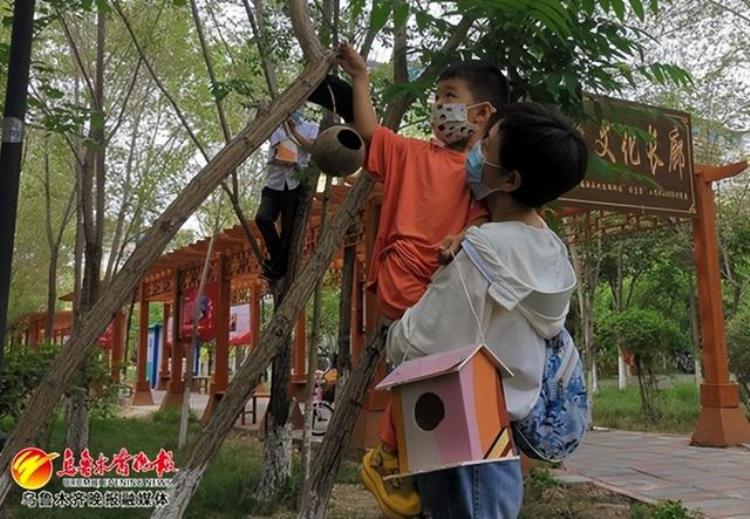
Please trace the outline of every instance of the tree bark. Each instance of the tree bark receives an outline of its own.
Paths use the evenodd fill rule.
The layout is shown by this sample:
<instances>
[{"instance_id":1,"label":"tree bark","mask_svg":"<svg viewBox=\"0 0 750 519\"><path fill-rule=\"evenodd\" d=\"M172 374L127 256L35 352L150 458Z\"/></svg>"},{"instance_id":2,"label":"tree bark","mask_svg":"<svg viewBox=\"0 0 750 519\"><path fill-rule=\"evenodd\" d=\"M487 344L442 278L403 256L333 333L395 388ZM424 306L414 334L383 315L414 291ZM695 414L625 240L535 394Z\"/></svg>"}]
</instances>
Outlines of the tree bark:
<instances>
[{"instance_id":1,"label":"tree bark","mask_svg":"<svg viewBox=\"0 0 750 519\"><path fill-rule=\"evenodd\" d=\"M272 373L271 396L266 414L266 443L264 447L263 472L255 495L261 500L269 502L276 498L291 477L292 459L292 432L289 420L290 411L293 404L289 394L289 383L291 364L291 348L287 340L287 346L280 351L273 360ZM307 182L301 183L298 189L302 191L300 203L295 217L291 239L289 266L287 274L274 289L274 309L278 310L297 278L303 257L307 225L320 172L315 169L308 169L315 172Z\"/></svg>"},{"instance_id":2,"label":"tree bark","mask_svg":"<svg viewBox=\"0 0 750 519\"><path fill-rule=\"evenodd\" d=\"M381 322L374 333L342 392L333 417L320 448L310 477L305 483L298 519L325 518L327 505L335 480L335 476L348 446L353 428L363 403L366 393L384 350L387 331L388 327Z\"/></svg>"},{"instance_id":3,"label":"tree bark","mask_svg":"<svg viewBox=\"0 0 750 519\"><path fill-rule=\"evenodd\" d=\"M137 287L138 283L182 225L198 206L219 184L223 179L267 139L275 128L283 122L291 111L302 104L325 76L333 61L329 53L310 63L292 85L266 111L262 112L198 173L145 233L143 238L118 273L113 277L112 282L81 321L81 326L74 331L67 345L53 361L50 369L30 398L29 403L6 442L5 447L0 454L0 504L5 498L10 487L8 467L13 455L31 441L35 432L52 411L64 388L71 380L76 370L85 360L113 316ZM356 217L356 211L346 213L349 219ZM367 189L371 184L371 179L364 179ZM236 417L244 400L234 413Z\"/></svg>"}]
</instances>

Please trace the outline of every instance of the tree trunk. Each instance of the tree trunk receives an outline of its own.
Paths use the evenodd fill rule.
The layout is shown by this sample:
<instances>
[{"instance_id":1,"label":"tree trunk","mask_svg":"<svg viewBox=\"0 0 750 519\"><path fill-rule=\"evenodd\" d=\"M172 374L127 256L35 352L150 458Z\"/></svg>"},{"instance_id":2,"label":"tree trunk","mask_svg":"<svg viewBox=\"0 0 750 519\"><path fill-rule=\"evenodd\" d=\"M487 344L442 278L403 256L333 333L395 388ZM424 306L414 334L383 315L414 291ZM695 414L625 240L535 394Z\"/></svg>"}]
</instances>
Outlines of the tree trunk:
<instances>
[{"instance_id":1,"label":"tree trunk","mask_svg":"<svg viewBox=\"0 0 750 519\"><path fill-rule=\"evenodd\" d=\"M257 498L268 503L274 500L285 487L291 477L292 459L292 436L289 421L291 406L297 404L292 402L288 391L291 365L291 346L287 339L287 346L277 354L273 361L272 373L271 396L266 414L266 441L262 474L256 493ZM300 195L301 199L294 222L292 231L288 273L275 289L274 298L274 311L279 309L297 278L297 273L300 269L303 256L305 239L308 221L320 172L314 169L315 173L307 183L301 183L298 189L302 190Z\"/></svg>"},{"instance_id":2,"label":"tree trunk","mask_svg":"<svg viewBox=\"0 0 750 519\"><path fill-rule=\"evenodd\" d=\"M220 231L221 213L221 203L219 203L216 212L213 231L203 263L199 285L193 309L190 344L186 351L185 359L184 386L178 437L178 448L183 449L187 442L189 417L190 413L190 399L193 382L193 353L200 345L200 339L198 333L198 327L201 311L201 301L207 282L216 239ZM219 276L219 283L223 283L224 277L224 261L222 257L218 262Z\"/></svg>"},{"instance_id":3,"label":"tree trunk","mask_svg":"<svg viewBox=\"0 0 750 519\"><path fill-rule=\"evenodd\" d=\"M59 248L55 249L54 248L49 252L51 252L48 269L47 311L47 315L45 329L45 337L46 341L51 343L53 338L53 333L54 317L56 308L57 292L57 286L56 281L58 264Z\"/></svg>"},{"instance_id":4,"label":"tree trunk","mask_svg":"<svg viewBox=\"0 0 750 519\"><path fill-rule=\"evenodd\" d=\"M329 71L332 55L327 53L312 61L290 87L208 163L190 182L145 233L143 238L108 287L72 334L68 344L54 360L46 375L32 395L24 412L19 418L0 455L0 505L5 498L10 487L8 467L13 455L30 442L38 428L51 413L65 386L71 381L76 370L84 362L115 313L126 302L146 272L157 259L181 226L206 197L219 185L220 181L243 161L268 138L274 129L280 125L291 111L302 104ZM362 200L358 200L356 206L347 206L342 229L356 216ZM369 191L373 180L365 177L360 182L362 190ZM331 240L338 240L344 231L339 229L337 234L331 233ZM239 414L243 401L238 406L228 425ZM331 244L331 256L336 243ZM323 272L327 264L322 266Z\"/></svg>"},{"instance_id":5,"label":"tree trunk","mask_svg":"<svg viewBox=\"0 0 750 519\"><path fill-rule=\"evenodd\" d=\"M88 389L88 379L85 365L78 370L77 377L77 382L70 390L70 396L67 401L66 410L66 423L68 424L66 442L66 446L72 449L76 455L89 446L89 417L90 407Z\"/></svg>"},{"instance_id":6,"label":"tree trunk","mask_svg":"<svg viewBox=\"0 0 750 519\"><path fill-rule=\"evenodd\" d=\"M90 121L90 137L98 146L94 152L87 152L87 157L92 157L94 161L86 160L83 175L83 199L90 201L84 208L84 233L85 239L82 295L79 303L83 313L87 312L96 300L99 290L101 271L105 202L105 186L106 174L105 170L104 105L104 61L106 26L106 16L101 8L97 14L97 36L96 79L94 97L91 101L92 113L99 116L98 120L93 115ZM88 447L90 410L89 378L85 364L80 368L76 386L72 388L67 410L68 425L66 445L76 454ZM90 202L95 192L94 207Z\"/></svg>"},{"instance_id":7,"label":"tree trunk","mask_svg":"<svg viewBox=\"0 0 750 519\"><path fill-rule=\"evenodd\" d=\"M379 364L384 347L388 328L381 322L375 331L343 390L327 432L319 449L310 478L305 482L298 519L325 518L327 505L335 480L335 476L348 446L353 428L362 405L372 378Z\"/></svg>"}]
</instances>

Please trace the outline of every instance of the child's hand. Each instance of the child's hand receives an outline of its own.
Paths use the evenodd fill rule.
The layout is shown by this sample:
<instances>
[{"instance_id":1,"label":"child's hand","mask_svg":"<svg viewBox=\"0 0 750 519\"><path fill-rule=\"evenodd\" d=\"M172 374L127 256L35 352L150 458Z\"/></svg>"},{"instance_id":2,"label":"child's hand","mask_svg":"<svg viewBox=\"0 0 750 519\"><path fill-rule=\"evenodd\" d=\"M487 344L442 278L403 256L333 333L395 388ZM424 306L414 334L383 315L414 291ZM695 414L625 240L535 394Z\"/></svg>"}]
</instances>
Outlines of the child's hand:
<instances>
[{"instance_id":1,"label":"child's hand","mask_svg":"<svg viewBox=\"0 0 750 519\"><path fill-rule=\"evenodd\" d=\"M449 264L453 259L454 254L456 254L460 248L463 236L459 235L451 235L444 239L438 249L438 263L442 265Z\"/></svg>"},{"instance_id":2,"label":"child's hand","mask_svg":"<svg viewBox=\"0 0 750 519\"><path fill-rule=\"evenodd\" d=\"M347 43L340 43L336 50L336 61L338 65L354 79L368 76L366 64L361 55L352 47Z\"/></svg>"}]
</instances>

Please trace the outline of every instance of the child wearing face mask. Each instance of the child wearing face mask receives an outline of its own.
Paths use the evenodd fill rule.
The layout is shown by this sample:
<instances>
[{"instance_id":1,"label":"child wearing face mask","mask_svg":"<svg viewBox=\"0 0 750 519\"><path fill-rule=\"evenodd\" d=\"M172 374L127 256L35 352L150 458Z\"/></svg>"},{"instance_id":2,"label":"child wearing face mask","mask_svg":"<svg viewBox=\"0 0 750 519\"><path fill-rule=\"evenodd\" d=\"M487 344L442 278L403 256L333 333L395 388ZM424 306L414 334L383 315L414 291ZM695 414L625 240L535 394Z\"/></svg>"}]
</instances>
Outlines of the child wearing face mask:
<instances>
[{"instance_id":1,"label":"child wearing face mask","mask_svg":"<svg viewBox=\"0 0 750 519\"><path fill-rule=\"evenodd\" d=\"M498 111L508 100L508 82L496 66L480 61L462 62L448 67L438 78L431 120L436 139L430 141L401 136L379 125L370 98L369 76L364 60L348 45L342 43L337 50L337 63L351 76L353 84L353 119L351 123L369 146L365 168L383 184L383 197L378 232L367 278L366 288L376 292L381 312L389 320L399 319L407 308L418 302L438 267L438 253L447 237L461 235L469 226L486 222L487 212L483 204L474 199L466 182L465 164L466 152L478 143L498 117ZM417 515L420 509L419 497L407 480L383 481L384 476L397 472L396 439L387 409L379 431L380 445L367 453L363 461L363 481L376 497L384 511L394 517Z\"/></svg>"}]
</instances>

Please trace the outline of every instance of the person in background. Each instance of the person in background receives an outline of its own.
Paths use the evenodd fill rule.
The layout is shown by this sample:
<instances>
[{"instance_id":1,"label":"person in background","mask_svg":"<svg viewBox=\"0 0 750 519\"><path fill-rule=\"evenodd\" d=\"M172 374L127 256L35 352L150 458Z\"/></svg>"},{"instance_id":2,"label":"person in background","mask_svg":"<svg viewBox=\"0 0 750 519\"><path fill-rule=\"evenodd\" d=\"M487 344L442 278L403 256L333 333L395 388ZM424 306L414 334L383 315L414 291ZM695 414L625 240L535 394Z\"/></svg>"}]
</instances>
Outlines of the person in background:
<instances>
[{"instance_id":1,"label":"person in background","mask_svg":"<svg viewBox=\"0 0 750 519\"><path fill-rule=\"evenodd\" d=\"M270 138L266 182L261 194L261 202L255 217L255 221L263 237L269 256L262 264L262 276L270 281L275 281L283 277L287 270L291 235L300 198L298 173L308 165L313 142L318 135L318 126L304 118L300 111L296 111L286 123L275 130ZM276 222L280 218L281 233L277 229Z\"/></svg>"}]
</instances>

